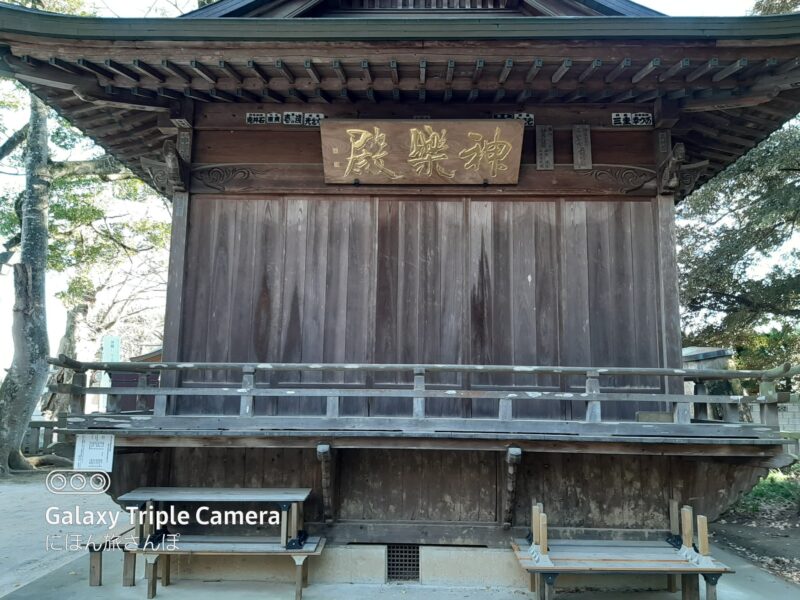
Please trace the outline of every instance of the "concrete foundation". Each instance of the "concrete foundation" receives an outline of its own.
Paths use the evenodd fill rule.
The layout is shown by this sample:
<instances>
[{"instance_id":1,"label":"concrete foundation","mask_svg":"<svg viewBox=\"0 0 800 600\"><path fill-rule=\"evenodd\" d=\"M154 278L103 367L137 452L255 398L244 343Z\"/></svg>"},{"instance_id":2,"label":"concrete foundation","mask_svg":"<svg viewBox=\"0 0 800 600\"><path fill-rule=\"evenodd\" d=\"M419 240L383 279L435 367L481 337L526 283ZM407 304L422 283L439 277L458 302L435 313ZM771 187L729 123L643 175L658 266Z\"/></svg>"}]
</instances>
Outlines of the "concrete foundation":
<instances>
[{"instance_id":1,"label":"concrete foundation","mask_svg":"<svg viewBox=\"0 0 800 600\"><path fill-rule=\"evenodd\" d=\"M472 587L489 586L501 588L527 589L529 575L522 570L510 549L500 549L429 546L421 546L419 584L444 587ZM288 557L198 556L175 556L172 571L173 579L212 581L218 580L255 581L278 583L290 583L294 581L294 562ZM350 583L361 584L381 584L387 582L387 547L382 545L355 545L339 546L331 545L326 548L320 557L310 557L309 578L311 583L328 584ZM559 579L559 587L566 589L643 590L666 590L666 576L639 576L605 575L600 576L564 576Z\"/></svg>"}]
</instances>

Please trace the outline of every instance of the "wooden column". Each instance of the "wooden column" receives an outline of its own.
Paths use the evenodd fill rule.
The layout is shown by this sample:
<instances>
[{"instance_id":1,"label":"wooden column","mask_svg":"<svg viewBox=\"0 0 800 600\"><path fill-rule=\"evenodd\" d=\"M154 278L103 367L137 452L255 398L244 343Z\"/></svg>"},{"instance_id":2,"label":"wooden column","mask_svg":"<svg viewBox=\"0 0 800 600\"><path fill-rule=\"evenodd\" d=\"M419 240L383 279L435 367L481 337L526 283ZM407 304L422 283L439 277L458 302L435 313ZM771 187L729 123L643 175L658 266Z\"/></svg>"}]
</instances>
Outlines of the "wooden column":
<instances>
[{"instance_id":1,"label":"wooden column","mask_svg":"<svg viewBox=\"0 0 800 600\"><path fill-rule=\"evenodd\" d=\"M672 191L661 191L655 200L655 228L658 244L659 301L661 310L662 352L663 367L680 369L682 366L680 316L680 308L675 229L675 199ZM666 165L672 152L671 130L658 128L655 132L655 144L656 162L660 169ZM674 423L689 423L691 419L691 407L689 403L678 403L673 408ZM666 377L665 382L665 393L683 395L683 379L679 377Z\"/></svg>"},{"instance_id":2,"label":"wooden column","mask_svg":"<svg viewBox=\"0 0 800 600\"><path fill-rule=\"evenodd\" d=\"M503 515L503 529L507 530L511 528L512 524L516 498L517 474L522 455L522 450L516 447L512 447L507 450L506 457L507 468L506 485L506 492Z\"/></svg>"},{"instance_id":3,"label":"wooden column","mask_svg":"<svg viewBox=\"0 0 800 600\"><path fill-rule=\"evenodd\" d=\"M174 192L172 200L172 223L169 265L169 275L167 287L165 319L163 341L163 362L176 362L182 359L181 328L184 299L185 266L189 209L189 192ZM181 104L180 109L171 116L171 121L177 128L177 138L176 149L180 158L186 166L185 178L188 180L192 158L192 149L194 110L194 103L189 99ZM161 387L175 387L179 385L178 372L168 371L162 374ZM156 400L154 415L170 414L172 407L167 407L167 397L158 396ZM190 182L186 180L187 190Z\"/></svg>"},{"instance_id":4,"label":"wooden column","mask_svg":"<svg viewBox=\"0 0 800 600\"><path fill-rule=\"evenodd\" d=\"M330 444L319 444L317 447L317 458L320 462L323 505L323 517L327 525L332 525L334 521L333 510L333 505L332 466L332 456Z\"/></svg>"}]
</instances>

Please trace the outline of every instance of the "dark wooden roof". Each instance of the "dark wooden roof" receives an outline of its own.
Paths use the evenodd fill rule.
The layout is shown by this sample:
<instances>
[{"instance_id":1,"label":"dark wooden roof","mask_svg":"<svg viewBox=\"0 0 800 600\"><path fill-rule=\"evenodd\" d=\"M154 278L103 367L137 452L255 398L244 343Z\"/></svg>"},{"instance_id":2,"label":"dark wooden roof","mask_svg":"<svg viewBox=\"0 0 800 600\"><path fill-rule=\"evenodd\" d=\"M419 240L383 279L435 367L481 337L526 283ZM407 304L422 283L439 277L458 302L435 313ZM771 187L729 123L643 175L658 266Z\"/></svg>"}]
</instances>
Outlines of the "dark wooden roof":
<instances>
[{"instance_id":1,"label":"dark wooden roof","mask_svg":"<svg viewBox=\"0 0 800 600\"><path fill-rule=\"evenodd\" d=\"M182 18L216 18L249 17L290 18L305 16L336 16L349 13L366 15L373 13L394 11L404 15L434 13L461 15L468 13L485 14L507 12L522 16L660 16L660 13L629 0L221 0L185 14Z\"/></svg>"},{"instance_id":2,"label":"dark wooden roof","mask_svg":"<svg viewBox=\"0 0 800 600\"><path fill-rule=\"evenodd\" d=\"M541 104L595 105L612 112L663 109L691 162L710 161L699 182L714 176L800 111L800 16L717 18L683 18L661 17L480 18L336 19L225 18L209 27L207 19L105 19L70 17L0 5L0 71L17 78L103 147L142 174L140 158L157 158L164 141L174 136L177 129L170 117L185 99L209 103L247 103L284 110L313 110L314 106L333 105L340 112L375 104L400 105L424 115L430 105L484 105L495 112L531 111Z\"/></svg>"}]
</instances>

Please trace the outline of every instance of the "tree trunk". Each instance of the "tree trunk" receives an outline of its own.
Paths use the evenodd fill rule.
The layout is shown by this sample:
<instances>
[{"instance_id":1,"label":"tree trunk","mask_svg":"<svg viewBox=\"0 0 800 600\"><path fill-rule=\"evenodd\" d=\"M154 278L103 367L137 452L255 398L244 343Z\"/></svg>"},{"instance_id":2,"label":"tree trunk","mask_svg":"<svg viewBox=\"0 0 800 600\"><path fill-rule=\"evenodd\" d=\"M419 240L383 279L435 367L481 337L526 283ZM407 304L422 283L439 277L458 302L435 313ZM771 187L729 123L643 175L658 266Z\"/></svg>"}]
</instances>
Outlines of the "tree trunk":
<instances>
[{"instance_id":1,"label":"tree trunk","mask_svg":"<svg viewBox=\"0 0 800 600\"><path fill-rule=\"evenodd\" d=\"M12 469L33 469L20 452L21 443L46 382L48 367L46 360L49 352L45 307L45 279L48 243L48 208L50 188L47 116L46 106L31 93L30 98L31 108L25 161L26 187L22 203L20 262L13 267L15 298L13 313L12 338L14 353L11 366L0 388L0 476L9 474Z\"/></svg>"},{"instance_id":2,"label":"tree trunk","mask_svg":"<svg viewBox=\"0 0 800 600\"><path fill-rule=\"evenodd\" d=\"M84 327L85 321L89 308L88 304L83 303L70 308L67 313L65 331L60 341L57 354L74 358L78 357L77 349L78 345L79 331ZM45 391L42 400L42 411L54 416L60 413L69 411L70 395ZM59 368L59 370L48 378L47 384L71 384L73 371L63 368Z\"/></svg>"}]
</instances>

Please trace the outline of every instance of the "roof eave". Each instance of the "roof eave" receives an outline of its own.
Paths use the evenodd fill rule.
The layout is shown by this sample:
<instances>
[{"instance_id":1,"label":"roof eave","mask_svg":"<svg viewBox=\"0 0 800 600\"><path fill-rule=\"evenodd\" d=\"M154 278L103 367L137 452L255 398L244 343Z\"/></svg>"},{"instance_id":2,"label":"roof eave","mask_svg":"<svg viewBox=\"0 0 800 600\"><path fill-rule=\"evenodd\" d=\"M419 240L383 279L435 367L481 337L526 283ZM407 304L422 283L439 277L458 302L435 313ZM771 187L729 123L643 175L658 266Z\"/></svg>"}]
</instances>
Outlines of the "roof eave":
<instances>
[{"instance_id":1,"label":"roof eave","mask_svg":"<svg viewBox=\"0 0 800 600\"><path fill-rule=\"evenodd\" d=\"M537 40L560 39L583 40L634 40L787 39L800 40L800 14L754 17L523 17L512 19L490 18L326 19L283 19L237 18L214 19L214 27L208 27L208 19L139 19L78 17L26 10L2 4L0 8L0 33L64 39L161 41L249 42L304 41L483 40Z\"/></svg>"}]
</instances>

